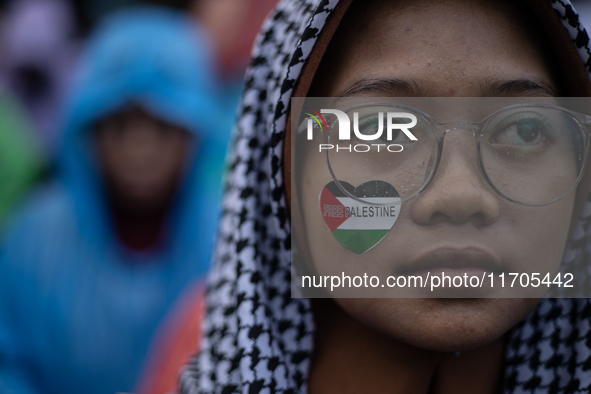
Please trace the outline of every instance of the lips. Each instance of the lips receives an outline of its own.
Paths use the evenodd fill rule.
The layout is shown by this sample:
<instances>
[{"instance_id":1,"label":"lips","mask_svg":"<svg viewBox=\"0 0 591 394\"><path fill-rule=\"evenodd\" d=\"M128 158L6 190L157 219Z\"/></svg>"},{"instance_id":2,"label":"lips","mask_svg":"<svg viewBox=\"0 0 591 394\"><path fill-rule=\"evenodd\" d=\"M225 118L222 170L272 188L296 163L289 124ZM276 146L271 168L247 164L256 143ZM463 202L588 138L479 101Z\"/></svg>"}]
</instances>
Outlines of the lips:
<instances>
[{"instance_id":1,"label":"lips","mask_svg":"<svg viewBox=\"0 0 591 394\"><path fill-rule=\"evenodd\" d=\"M469 275L485 272L503 272L504 268L499 258L492 253L482 248L477 247L455 248L444 247L431 250L424 253L409 263L401 267L398 272L400 275L419 274L429 272L433 274L441 272L451 275L457 275L465 273Z\"/></svg>"}]
</instances>

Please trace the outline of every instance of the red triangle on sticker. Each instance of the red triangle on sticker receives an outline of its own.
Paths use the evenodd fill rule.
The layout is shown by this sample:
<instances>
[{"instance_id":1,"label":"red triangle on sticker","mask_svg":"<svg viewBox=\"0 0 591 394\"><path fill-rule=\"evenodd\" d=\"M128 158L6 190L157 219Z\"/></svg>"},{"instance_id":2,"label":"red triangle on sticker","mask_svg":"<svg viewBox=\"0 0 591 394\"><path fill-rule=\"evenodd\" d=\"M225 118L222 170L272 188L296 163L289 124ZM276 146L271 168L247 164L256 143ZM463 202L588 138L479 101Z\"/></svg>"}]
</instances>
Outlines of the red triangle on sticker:
<instances>
[{"instance_id":1,"label":"red triangle on sticker","mask_svg":"<svg viewBox=\"0 0 591 394\"><path fill-rule=\"evenodd\" d=\"M325 187L322 192L320 199L320 207L322 216L330 231L332 232L339 227L342 223L348 219L345 214L345 206Z\"/></svg>"}]
</instances>

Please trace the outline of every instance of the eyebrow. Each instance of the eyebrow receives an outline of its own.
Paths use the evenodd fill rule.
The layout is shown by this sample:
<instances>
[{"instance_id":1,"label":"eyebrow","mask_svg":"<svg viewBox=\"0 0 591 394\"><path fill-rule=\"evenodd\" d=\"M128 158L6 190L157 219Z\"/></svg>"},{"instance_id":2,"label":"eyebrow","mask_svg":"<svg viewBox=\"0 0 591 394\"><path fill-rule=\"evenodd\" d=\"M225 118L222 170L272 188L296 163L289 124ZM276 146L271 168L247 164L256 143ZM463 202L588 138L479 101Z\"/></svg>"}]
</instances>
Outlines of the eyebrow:
<instances>
[{"instance_id":1,"label":"eyebrow","mask_svg":"<svg viewBox=\"0 0 591 394\"><path fill-rule=\"evenodd\" d=\"M557 97L557 93L549 83L541 79L535 78L521 78L523 79L507 80L499 80L493 79L484 84L481 85L481 90L491 97L502 96L510 96L514 95L519 96L527 96L531 97L544 96Z\"/></svg>"},{"instance_id":2,"label":"eyebrow","mask_svg":"<svg viewBox=\"0 0 591 394\"><path fill-rule=\"evenodd\" d=\"M402 79L394 78L363 78L354 82L348 86L335 97L346 97L370 94L387 94L392 97L401 96L406 96L429 97L428 90L419 82L413 79L407 81ZM523 96L534 97L545 96L556 97L557 93L549 83L539 78L521 78L508 80L491 79L481 84L480 88L482 93L482 97L517 96Z\"/></svg>"},{"instance_id":3,"label":"eyebrow","mask_svg":"<svg viewBox=\"0 0 591 394\"><path fill-rule=\"evenodd\" d=\"M398 94L411 95L422 95L427 92L419 83L414 80L409 80L409 81L393 78L381 79L375 79L363 78L354 82L338 94L336 97L346 97L369 93L384 93L392 95Z\"/></svg>"}]
</instances>

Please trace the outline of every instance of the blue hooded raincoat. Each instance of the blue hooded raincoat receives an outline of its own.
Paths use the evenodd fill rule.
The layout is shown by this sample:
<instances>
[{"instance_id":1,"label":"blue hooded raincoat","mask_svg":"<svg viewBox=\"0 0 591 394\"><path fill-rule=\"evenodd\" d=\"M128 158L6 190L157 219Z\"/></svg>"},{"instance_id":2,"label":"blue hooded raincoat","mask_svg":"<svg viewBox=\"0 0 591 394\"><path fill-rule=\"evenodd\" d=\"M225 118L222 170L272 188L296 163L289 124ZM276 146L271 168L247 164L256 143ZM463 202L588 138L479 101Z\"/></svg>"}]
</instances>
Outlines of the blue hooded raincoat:
<instances>
[{"instance_id":1,"label":"blue hooded raincoat","mask_svg":"<svg viewBox=\"0 0 591 394\"><path fill-rule=\"evenodd\" d=\"M207 46L197 28L183 15L163 9L143 8L126 11L107 20L90 41L65 117L58 181L38 193L15 219L0 247L0 393L88 394L132 391L142 367L145 356L159 324L181 292L204 273L208 266L217 216L217 196L227 138L223 125L229 123L228 114L220 113L214 75ZM125 249L116 239L90 136L92 124L102 117L132 102L156 117L184 127L195 137L180 190L166 222L166 238L164 246L152 252L133 252Z\"/></svg>"}]
</instances>

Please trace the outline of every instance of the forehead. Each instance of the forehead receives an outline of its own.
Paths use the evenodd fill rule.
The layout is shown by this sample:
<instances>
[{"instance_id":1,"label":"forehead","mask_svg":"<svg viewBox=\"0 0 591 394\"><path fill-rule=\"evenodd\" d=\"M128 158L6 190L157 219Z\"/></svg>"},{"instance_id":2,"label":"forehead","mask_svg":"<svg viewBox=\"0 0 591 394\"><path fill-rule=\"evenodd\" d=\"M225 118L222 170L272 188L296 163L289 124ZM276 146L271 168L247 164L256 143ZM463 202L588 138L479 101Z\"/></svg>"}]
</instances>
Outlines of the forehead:
<instances>
[{"instance_id":1,"label":"forehead","mask_svg":"<svg viewBox=\"0 0 591 394\"><path fill-rule=\"evenodd\" d=\"M530 86L534 91L523 93L523 85L517 86L520 95L548 95L557 89L546 54L543 49L543 39L533 20L526 13L505 1L457 0L432 1L428 0L373 1L354 2L341 23L325 57L315 83L320 84L324 90L323 95L340 96L361 79L373 81L397 81L401 83L373 86L372 91L362 93L396 96L416 95L421 96L465 96L516 95L498 88L498 81L528 80L537 82L539 86Z\"/></svg>"}]
</instances>

